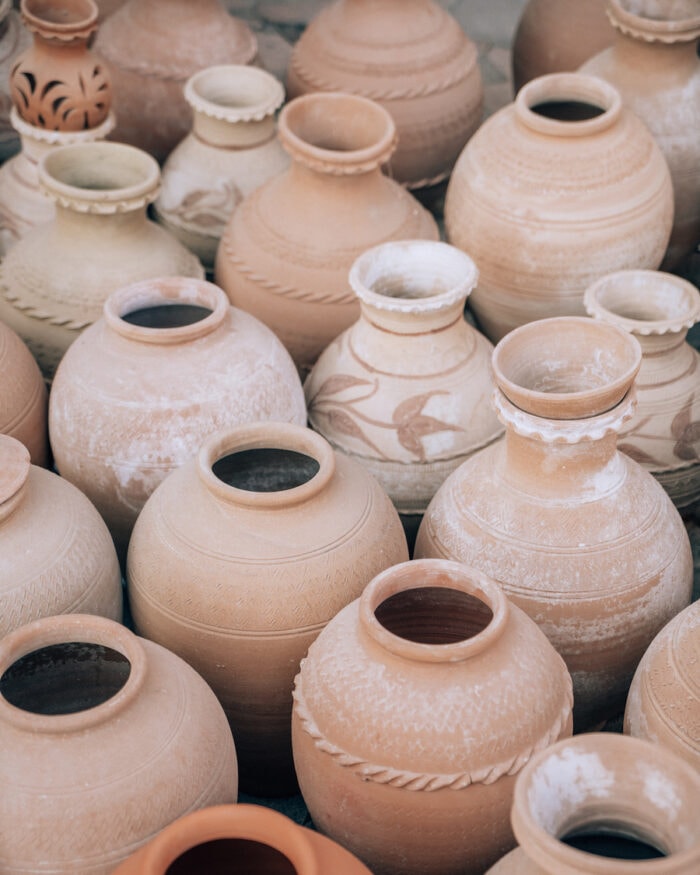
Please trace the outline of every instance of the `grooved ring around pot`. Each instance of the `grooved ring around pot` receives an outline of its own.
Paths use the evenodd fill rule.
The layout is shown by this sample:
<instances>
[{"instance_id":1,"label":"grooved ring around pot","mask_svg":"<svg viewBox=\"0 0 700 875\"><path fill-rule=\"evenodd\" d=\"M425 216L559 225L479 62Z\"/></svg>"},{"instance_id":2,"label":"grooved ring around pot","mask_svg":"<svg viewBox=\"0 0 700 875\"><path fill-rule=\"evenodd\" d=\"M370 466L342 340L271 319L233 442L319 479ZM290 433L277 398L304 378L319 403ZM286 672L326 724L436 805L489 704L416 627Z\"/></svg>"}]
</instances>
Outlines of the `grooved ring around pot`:
<instances>
[{"instance_id":1,"label":"grooved ring around pot","mask_svg":"<svg viewBox=\"0 0 700 875\"><path fill-rule=\"evenodd\" d=\"M513 330L500 341L494 350L492 361L496 383L508 400L525 412L551 419L583 419L601 414L615 407L628 392L641 365L642 351L636 338L616 326L584 317L555 317L529 323Z\"/></svg>"}]
</instances>

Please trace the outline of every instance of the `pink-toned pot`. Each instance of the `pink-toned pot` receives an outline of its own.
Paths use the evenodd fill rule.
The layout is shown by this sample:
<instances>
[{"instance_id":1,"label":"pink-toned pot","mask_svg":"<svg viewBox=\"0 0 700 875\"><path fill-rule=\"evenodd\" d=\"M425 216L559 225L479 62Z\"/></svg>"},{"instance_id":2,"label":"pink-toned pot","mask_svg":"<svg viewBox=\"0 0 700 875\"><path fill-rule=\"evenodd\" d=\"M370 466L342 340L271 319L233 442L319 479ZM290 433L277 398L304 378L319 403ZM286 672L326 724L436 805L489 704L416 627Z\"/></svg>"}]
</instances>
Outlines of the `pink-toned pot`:
<instances>
[{"instance_id":1,"label":"pink-toned pot","mask_svg":"<svg viewBox=\"0 0 700 875\"><path fill-rule=\"evenodd\" d=\"M32 464L47 466L49 457L47 422L48 414L48 395L39 367L26 346L12 329L0 321L0 409L0 434L7 434L22 442L31 454Z\"/></svg>"}]
</instances>

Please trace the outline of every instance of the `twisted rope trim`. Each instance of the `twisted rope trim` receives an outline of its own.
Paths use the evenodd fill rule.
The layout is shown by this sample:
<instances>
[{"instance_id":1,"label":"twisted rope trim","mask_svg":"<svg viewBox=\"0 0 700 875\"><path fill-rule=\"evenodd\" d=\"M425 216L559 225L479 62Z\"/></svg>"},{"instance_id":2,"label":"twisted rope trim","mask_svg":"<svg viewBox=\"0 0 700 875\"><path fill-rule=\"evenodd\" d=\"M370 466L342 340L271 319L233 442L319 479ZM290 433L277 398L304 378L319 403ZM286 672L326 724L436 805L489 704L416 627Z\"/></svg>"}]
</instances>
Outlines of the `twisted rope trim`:
<instances>
[{"instance_id":1,"label":"twisted rope trim","mask_svg":"<svg viewBox=\"0 0 700 875\"><path fill-rule=\"evenodd\" d=\"M324 738L303 699L301 675L297 675L293 694L295 711L301 722L303 730L311 737L317 749L330 756L341 768L348 768L362 780L395 787L402 790L430 792L446 789L451 790L462 790L473 784L492 784L502 777L515 775L526 765L533 755L554 743L567 723L573 704L573 693L570 678L567 693L567 702L553 725L531 748L502 762L470 772L465 771L453 773L441 774L408 771L371 763L359 756L352 754Z\"/></svg>"},{"instance_id":2,"label":"twisted rope trim","mask_svg":"<svg viewBox=\"0 0 700 875\"><path fill-rule=\"evenodd\" d=\"M40 309L33 304L21 300L20 296L15 293L10 291L3 283L0 288L5 299L13 306L27 317L47 322L52 325L65 328L74 331L80 331L92 324L92 320L76 320L70 317L56 315L44 309Z\"/></svg>"},{"instance_id":3,"label":"twisted rope trim","mask_svg":"<svg viewBox=\"0 0 700 875\"><path fill-rule=\"evenodd\" d=\"M241 257L236 254L230 241L224 238L223 244L225 253L233 267L247 280L273 293L285 296L294 300L330 305L335 304L351 304L356 302L356 296L350 291L332 293L321 295L312 290L306 290L290 285L284 285L257 272L245 264Z\"/></svg>"}]
</instances>

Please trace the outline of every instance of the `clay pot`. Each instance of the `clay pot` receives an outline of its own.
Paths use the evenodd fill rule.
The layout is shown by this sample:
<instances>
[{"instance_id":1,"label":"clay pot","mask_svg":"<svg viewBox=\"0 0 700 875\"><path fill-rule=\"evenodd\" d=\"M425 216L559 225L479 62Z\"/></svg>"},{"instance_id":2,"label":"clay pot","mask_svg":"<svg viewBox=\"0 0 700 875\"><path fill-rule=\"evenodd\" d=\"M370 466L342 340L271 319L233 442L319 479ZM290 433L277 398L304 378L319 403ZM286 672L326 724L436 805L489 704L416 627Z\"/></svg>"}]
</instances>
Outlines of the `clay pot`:
<instances>
[{"instance_id":1,"label":"clay pot","mask_svg":"<svg viewBox=\"0 0 700 875\"><path fill-rule=\"evenodd\" d=\"M357 600L339 613L312 645L295 682L293 725L294 758L301 790L316 826L363 859L376 875L477 875L515 843L508 820L516 774L536 751L571 733L571 681L562 661L533 622L506 599L500 587L479 572L456 563L430 560L400 564L375 577Z\"/></svg>"},{"instance_id":2,"label":"clay pot","mask_svg":"<svg viewBox=\"0 0 700 875\"><path fill-rule=\"evenodd\" d=\"M695 768L700 769L700 687L697 670L700 659L700 602L694 602L667 624L650 645L638 667L631 686L625 713L624 732L660 744L672 750Z\"/></svg>"},{"instance_id":3,"label":"clay pot","mask_svg":"<svg viewBox=\"0 0 700 875\"><path fill-rule=\"evenodd\" d=\"M205 68L187 80L184 95L194 114L193 130L171 153L164 166L162 190L155 204L157 218L200 258L208 273L213 273L217 246L227 222L242 199L266 181L287 168L290 159L276 137L275 112L284 101L284 89L274 77L260 69L236 65Z\"/></svg>"},{"instance_id":4,"label":"clay pot","mask_svg":"<svg viewBox=\"0 0 700 875\"><path fill-rule=\"evenodd\" d=\"M372 875L369 871L347 851L314 831L304 828L278 812L255 805L243 804L208 808L177 820L115 871L113 875L182 875L197 872L213 875L228 875L231 871L272 875L320 875L327 872L336 875Z\"/></svg>"},{"instance_id":5,"label":"clay pot","mask_svg":"<svg viewBox=\"0 0 700 875\"><path fill-rule=\"evenodd\" d=\"M291 167L256 190L236 210L223 235L216 259L216 278L234 304L252 313L272 328L286 346L302 374L309 370L325 347L359 317L359 305L348 284L348 273L356 257L372 246L388 240L422 238L437 240L439 233L434 219L407 191L381 173L381 166L389 159L396 145L396 128L387 110L364 98L345 94L310 94L292 101L280 113L278 132L282 144L292 157Z\"/></svg>"},{"instance_id":6,"label":"clay pot","mask_svg":"<svg viewBox=\"0 0 700 875\"><path fill-rule=\"evenodd\" d=\"M700 420L700 354L686 342L687 331L700 319L700 293L692 284L669 274L650 271L621 271L602 278L586 291L584 303L590 315L616 325L634 335L642 347L642 363L636 382L638 405L635 415L620 431L618 448L640 463L655 476L679 508L689 508L700 500L700 461L697 454L696 420Z\"/></svg>"},{"instance_id":7,"label":"clay pot","mask_svg":"<svg viewBox=\"0 0 700 875\"><path fill-rule=\"evenodd\" d=\"M464 145L480 124L483 110L483 89L476 48L452 15L432 0L339 0L323 8L309 24L294 47L288 72L287 86L291 98L310 92L343 91L361 95L379 102L394 118L399 138L398 147L391 161L391 174L396 180L415 188L434 184L448 177Z\"/></svg>"},{"instance_id":8,"label":"clay pot","mask_svg":"<svg viewBox=\"0 0 700 875\"><path fill-rule=\"evenodd\" d=\"M115 550L104 522L85 496L69 483L52 473L31 465L28 451L16 439L0 434L0 637L33 620L57 614L78 613L97 614L118 621L122 618L121 576Z\"/></svg>"},{"instance_id":9,"label":"clay pot","mask_svg":"<svg viewBox=\"0 0 700 875\"><path fill-rule=\"evenodd\" d=\"M22 442L31 454L31 460L34 465L47 466L49 461L47 422L48 398L45 385L36 362L17 334L4 324L0 322L0 400L0 434L7 434Z\"/></svg>"},{"instance_id":10,"label":"clay pot","mask_svg":"<svg viewBox=\"0 0 700 875\"><path fill-rule=\"evenodd\" d=\"M465 302L479 275L469 256L446 244L429 241L388 242L366 252L355 261L348 280L361 304L360 320L340 335L322 354L305 383L310 424L340 450L356 458L377 477L401 514L422 514L442 482L465 459L500 436L503 430L489 401L493 390L490 361L492 345L462 318Z\"/></svg>"},{"instance_id":11,"label":"clay pot","mask_svg":"<svg viewBox=\"0 0 700 875\"><path fill-rule=\"evenodd\" d=\"M605 13L606 0L529 0L522 13L515 34L512 49L512 70L515 94L530 80L549 73L575 71L584 62L611 44L615 35Z\"/></svg>"},{"instance_id":12,"label":"clay pot","mask_svg":"<svg viewBox=\"0 0 700 875\"><path fill-rule=\"evenodd\" d=\"M21 0L22 21L34 37L33 45L18 58L12 69L10 83L12 101L22 119L31 125L52 130L77 131L95 128L105 121L109 113L112 99L110 78L104 64L88 50L88 41L96 31L99 11L94 0L62 0L59 4L44 0Z\"/></svg>"},{"instance_id":13,"label":"clay pot","mask_svg":"<svg viewBox=\"0 0 700 875\"><path fill-rule=\"evenodd\" d=\"M139 279L175 274L200 278L204 275L199 260L166 231L147 218L146 209L159 192L159 168L148 154L121 143L94 142L55 148L44 156L39 167L40 182L57 206L55 220L32 230L11 249L0 266L0 316L23 338L35 356L45 376L50 380L64 352L86 327L98 319L109 293Z\"/></svg>"},{"instance_id":14,"label":"clay pot","mask_svg":"<svg viewBox=\"0 0 700 875\"><path fill-rule=\"evenodd\" d=\"M576 728L590 728L621 712L636 665L660 628L690 602L693 572L689 540L681 518L661 486L639 465L616 449L617 434L634 413L633 381L641 363L641 350L635 338L614 326L588 319L560 318L529 324L509 334L494 350L495 405L506 428L506 438L474 455L446 480L426 512L417 540L415 556L448 558L474 565L503 585L507 595L536 621L565 660L574 682Z\"/></svg>"},{"instance_id":15,"label":"clay pot","mask_svg":"<svg viewBox=\"0 0 700 875\"><path fill-rule=\"evenodd\" d=\"M446 191L445 220L449 241L466 251L479 266L480 279L469 303L486 335L494 341L523 323L551 316L584 315L583 296L585 289L601 276L619 269L659 267L667 245L673 218L673 192L666 161L643 124L622 103L616 89L601 80L579 74L566 73L540 77L521 89L515 103L497 112L478 130L461 155ZM573 113L583 114L585 120L565 120Z\"/></svg>"},{"instance_id":16,"label":"clay pot","mask_svg":"<svg viewBox=\"0 0 700 875\"><path fill-rule=\"evenodd\" d=\"M697 54L697 45L700 34L700 8L696 0L682 0L676 4L654 0L640 5L639 0L608 0L608 15L616 30L614 45L587 62L582 70L610 82L621 94L624 104L646 124L668 162L674 190L674 225L663 265L666 270L678 269L700 244L700 78L700 60Z\"/></svg>"},{"instance_id":17,"label":"clay pot","mask_svg":"<svg viewBox=\"0 0 700 875\"><path fill-rule=\"evenodd\" d=\"M18 55L28 48L32 41L31 35L21 24L20 16L12 7L12 0L0 0L0 161L5 161L17 152L20 147L20 141L10 121L10 114L12 107L9 83L10 72Z\"/></svg>"},{"instance_id":18,"label":"clay pot","mask_svg":"<svg viewBox=\"0 0 700 875\"><path fill-rule=\"evenodd\" d=\"M230 307L221 289L203 281L172 277L135 283L112 294L104 305L104 317L82 335L61 364L51 391L49 415L50 435L58 471L87 494L104 517L123 556L136 518L147 498L169 473L192 457L209 434L224 427L256 420L282 420L304 424L306 416L302 387L289 356L271 332L249 315Z\"/></svg>"},{"instance_id":19,"label":"clay pot","mask_svg":"<svg viewBox=\"0 0 700 875\"><path fill-rule=\"evenodd\" d=\"M114 127L115 119L111 113L103 123L95 128L76 132L48 130L23 122L14 106L10 113L11 124L21 139L21 152L0 166L0 256L4 256L14 244L36 226L53 220L56 214L54 199L39 186L39 165L43 156L56 147L80 143L88 143L104 139Z\"/></svg>"},{"instance_id":20,"label":"clay pot","mask_svg":"<svg viewBox=\"0 0 700 875\"><path fill-rule=\"evenodd\" d=\"M650 875L688 875L700 868L700 845L695 814L700 796L700 776L672 754L646 742L609 733L584 735L563 741L536 755L517 779L511 822L520 846L488 871L488 875L617 875L623 872Z\"/></svg>"},{"instance_id":21,"label":"clay pot","mask_svg":"<svg viewBox=\"0 0 700 875\"><path fill-rule=\"evenodd\" d=\"M0 641L0 780L0 814L3 824L3 872L12 875L45 871L48 862L55 875L108 875L132 852L179 816L202 807L237 800L236 758L233 740L219 703L202 679L179 658L155 644L138 638L125 628L109 620L85 615L67 615L40 620L20 628Z\"/></svg>"},{"instance_id":22,"label":"clay pot","mask_svg":"<svg viewBox=\"0 0 700 875\"><path fill-rule=\"evenodd\" d=\"M170 475L146 504L136 524L129 551L127 575L133 618L141 634L177 652L209 681L229 717L238 750L242 788L259 796L288 795L297 789L291 753L290 722L294 676L309 645L338 611L359 595L370 579L384 568L408 558L404 535L396 512L378 484L358 463L334 452L325 440L307 428L281 423L259 423L221 432L205 442L197 458Z\"/></svg>"},{"instance_id":23,"label":"clay pot","mask_svg":"<svg viewBox=\"0 0 700 875\"><path fill-rule=\"evenodd\" d=\"M161 162L188 133L192 123L191 112L183 96L183 89L190 76L206 67L219 64L247 64L253 60L257 51L257 40L246 23L229 15L218 0L129 0L101 25L94 49L108 63L114 87L114 107L119 121L113 138L145 149Z\"/></svg>"}]
</instances>

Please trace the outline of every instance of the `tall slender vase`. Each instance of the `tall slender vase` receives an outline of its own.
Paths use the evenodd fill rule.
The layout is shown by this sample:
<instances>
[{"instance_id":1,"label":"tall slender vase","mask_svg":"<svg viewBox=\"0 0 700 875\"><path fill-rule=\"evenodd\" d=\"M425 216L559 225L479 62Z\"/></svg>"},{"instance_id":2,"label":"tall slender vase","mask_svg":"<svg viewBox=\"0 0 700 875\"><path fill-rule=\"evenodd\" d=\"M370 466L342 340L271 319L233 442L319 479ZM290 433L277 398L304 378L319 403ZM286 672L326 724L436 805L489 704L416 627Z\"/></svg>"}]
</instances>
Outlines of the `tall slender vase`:
<instances>
[{"instance_id":1,"label":"tall slender vase","mask_svg":"<svg viewBox=\"0 0 700 875\"><path fill-rule=\"evenodd\" d=\"M617 327L586 318L558 318L531 323L510 333L494 350L495 404L506 429L506 439L474 455L445 482L429 506L418 534L415 555L449 558L474 565L502 584L509 597L537 621L566 662L574 681L574 717L577 728L590 728L623 711L627 691L638 662L659 629L690 602L693 574L690 544L681 517L659 483L637 463L617 450L617 435L634 413L633 381L642 361L638 341Z\"/></svg>"},{"instance_id":2,"label":"tall slender vase","mask_svg":"<svg viewBox=\"0 0 700 875\"><path fill-rule=\"evenodd\" d=\"M670 241L662 266L665 270L679 270L700 243L700 60L697 49L700 32L700 7L696 0L680 0L674 3L652 0L641 4L632 0L608 0L608 14L615 29L614 45L588 61L581 70L609 81L619 91L625 104L645 123L660 147L670 169L674 193L674 223Z\"/></svg>"},{"instance_id":3,"label":"tall slender vase","mask_svg":"<svg viewBox=\"0 0 700 875\"><path fill-rule=\"evenodd\" d=\"M114 138L146 150L161 162L188 133L192 122L191 112L183 95L183 89L188 78L201 69L217 64L246 64L252 62L257 52L257 39L244 22L229 15L218 0L127 0L101 27L95 43L95 50L108 64L112 78L117 125Z\"/></svg>"},{"instance_id":4,"label":"tall slender vase","mask_svg":"<svg viewBox=\"0 0 700 875\"><path fill-rule=\"evenodd\" d=\"M217 253L216 279L235 305L247 310L273 329L290 352L300 371L305 375L328 344L359 317L359 304L348 283L348 273L356 257L372 246L389 240L421 238L437 240L440 233L433 218L404 188L381 173L396 146L396 128L389 113L378 104L356 95L319 93L302 96L288 103L280 114L278 131L282 143L293 159L290 168L263 185L241 203L226 228Z\"/></svg>"},{"instance_id":5,"label":"tall slender vase","mask_svg":"<svg viewBox=\"0 0 700 875\"><path fill-rule=\"evenodd\" d=\"M287 81L290 97L317 91L345 91L373 99L389 111L395 121L399 137L398 147L391 160L391 176L414 189L434 184L448 177L463 146L480 124L483 104L483 89L476 48L453 16L433 0L337 0L322 9L310 23L293 49Z\"/></svg>"},{"instance_id":6,"label":"tall slender vase","mask_svg":"<svg viewBox=\"0 0 700 875\"><path fill-rule=\"evenodd\" d=\"M618 448L644 466L661 484L679 509L691 510L700 498L700 438L697 433L700 419L700 354L686 342L687 331L700 319L700 292L690 283L667 273L652 271L622 271L604 277L586 291L584 303L590 315L620 327L637 337L642 349L642 362L636 382L638 405L635 415L620 431Z\"/></svg>"},{"instance_id":7,"label":"tall slender vase","mask_svg":"<svg viewBox=\"0 0 700 875\"><path fill-rule=\"evenodd\" d=\"M226 225L238 205L259 186L288 167L289 160L276 135L275 113L284 101L284 89L279 81L261 69L239 65L224 65L208 68L195 74L186 83L184 95L194 114L193 130L171 153L163 167L161 192L155 204L157 219L200 258L208 274L213 274L217 247Z\"/></svg>"}]
</instances>

